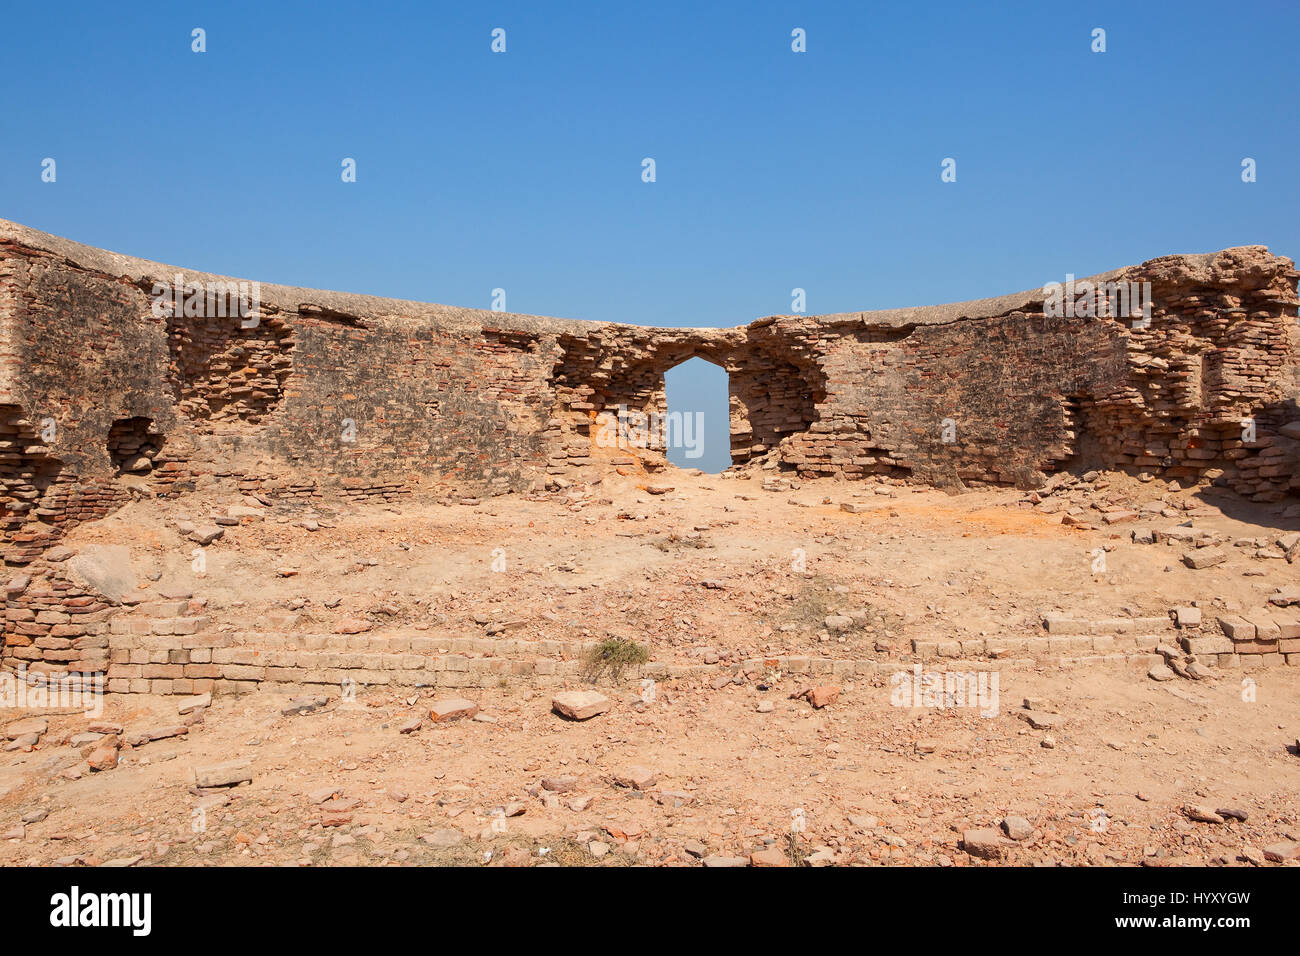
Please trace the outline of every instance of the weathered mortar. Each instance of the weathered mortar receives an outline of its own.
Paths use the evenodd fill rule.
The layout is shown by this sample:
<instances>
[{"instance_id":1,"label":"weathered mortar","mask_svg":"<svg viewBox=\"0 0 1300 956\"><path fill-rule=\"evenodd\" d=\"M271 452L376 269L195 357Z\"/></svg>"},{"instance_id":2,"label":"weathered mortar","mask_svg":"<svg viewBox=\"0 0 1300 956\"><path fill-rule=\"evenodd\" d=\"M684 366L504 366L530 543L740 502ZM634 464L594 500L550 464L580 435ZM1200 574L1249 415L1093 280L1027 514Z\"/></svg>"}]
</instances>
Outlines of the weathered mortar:
<instances>
[{"instance_id":1,"label":"weathered mortar","mask_svg":"<svg viewBox=\"0 0 1300 956\"><path fill-rule=\"evenodd\" d=\"M1051 471L1080 467L1120 468L1191 480L1213 478L1259 501L1300 491L1296 470L1300 357L1295 264L1256 245L1205 255L1166 257L1079 282L1149 282L1154 304L1149 324L1138 328L1130 318L1049 317L1042 290L943 306L819 316L773 316L736 329L664 329L517 315L270 285L260 286L258 323L246 328L237 317L159 315L152 297L157 285L230 283L234 280L125 257L0 221L0 519L6 563L29 562L76 522L100 516L129 497L130 486L175 495L209 474L234 479L242 487L291 496L392 497L433 485L494 490L528 487L549 475L583 477L605 464L650 471L664 466L663 447L601 447L603 416L664 410L664 371L696 355L729 372L732 460L845 480L875 475L954 487L973 484L1035 486ZM1256 441L1242 441L1243 418L1255 422Z\"/></svg>"}]
</instances>

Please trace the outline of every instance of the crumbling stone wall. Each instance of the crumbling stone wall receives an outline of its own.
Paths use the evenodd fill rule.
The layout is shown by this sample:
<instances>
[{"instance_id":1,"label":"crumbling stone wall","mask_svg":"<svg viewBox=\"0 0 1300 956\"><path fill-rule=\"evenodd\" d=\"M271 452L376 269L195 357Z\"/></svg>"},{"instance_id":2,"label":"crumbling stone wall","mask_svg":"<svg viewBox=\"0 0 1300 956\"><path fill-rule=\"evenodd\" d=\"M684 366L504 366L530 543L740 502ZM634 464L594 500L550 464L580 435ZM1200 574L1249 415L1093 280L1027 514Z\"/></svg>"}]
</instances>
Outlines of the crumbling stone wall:
<instances>
[{"instance_id":1,"label":"crumbling stone wall","mask_svg":"<svg viewBox=\"0 0 1300 956\"><path fill-rule=\"evenodd\" d=\"M7 564L27 563L74 523L104 514L136 492L175 496L213 479L279 496L392 499L422 489L521 490L561 478L594 477L604 465L649 472L667 463L659 435L642 447L603 446L600 427L620 411L664 412L664 372L693 356L715 363L729 373L731 454L736 466L847 480L875 477L953 487L984 484L1034 487L1061 469L1117 468L1192 481L1213 480L1261 502L1300 492L1300 340L1294 263L1257 246L1157 259L1091 281L1150 284L1150 321L1100 315L1098 289L1081 292L1064 315L1049 308L1042 290L952 305L822 316L772 316L733 330L648 328L462 309L270 285L258 286L257 321L158 306L158 286L230 284L232 280L120 256L0 221L0 547Z\"/></svg>"},{"instance_id":2,"label":"crumbling stone wall","mask_svg":"<svg viewBox=\"0 0 1300 956\"><path fill-rule=\"evenodd\" d=\"M736 465L773 450L788 436L806 430L817 417L816 404L825 394L825 378L813 354L810 336L776 333L773 319L740 330L654 329L606 325L559 336L560 357L552 373L556 404L547 434L552 472L590 463L592 455L659 468L666 463L663 433L652 432L645 447L624 447L602 453L601 434L622 411L648 416L666 416L665 372L692 358L701 358L723 368L729 374L731 458Z\"/></svg>"},{"instance_id":3,"label":"crumbling stone wall","mask_svg":"<svg viewBox=\"0 0 1300 956\"><path fill-rule=\"evenodd\" d=\"M292 365L292 339L290 329L278 313L256 316L256 325L246 328L230 316L167 317L168 342L171 355L168 374L178 412L190 419L198 430L210 431L221 425L252 427L263 421L282 399L284 382Z\"/></svg>"}]
</instances>

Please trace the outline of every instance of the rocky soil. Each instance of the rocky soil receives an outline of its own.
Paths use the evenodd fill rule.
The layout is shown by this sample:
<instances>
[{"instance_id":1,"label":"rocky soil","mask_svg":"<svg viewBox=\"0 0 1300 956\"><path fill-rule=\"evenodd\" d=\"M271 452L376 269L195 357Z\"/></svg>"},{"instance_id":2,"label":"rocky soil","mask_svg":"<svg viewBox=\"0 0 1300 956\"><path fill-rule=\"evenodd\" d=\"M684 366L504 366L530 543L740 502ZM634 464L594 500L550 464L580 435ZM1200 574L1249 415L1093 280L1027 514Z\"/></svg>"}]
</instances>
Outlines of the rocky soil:
<instances>
[{"instance_id":1,"label":"rocky soil","mask_svg":"<svg viewBox=\"0 0 1300 956\"><path fill-rule=\"evenodd\" d=\"M563 670L479 687L315 686L195 697L110 693L100 715L10 708L0 718L0 864L579 865L1295 865L1300 858L1300 670L1279 653L1224 658L1184 653L1186 637L1223 637L1219 622L1286 608L1297 579L1298 508L1244 503L1229 493L1102 475L1059 480L1037 494L992 489L956 496L898 485L711 476L671 470L649 482L626 476L538 495L360 504L266 500L215 487L175 500L143 500L71 533L61 546L128 545L144 601L183 591L215 632L418 634L444 641L489 635L646 650L648 661L604 668L596 684ZM919 664L927 671L984 674L982 707L899 701L900 678ZM1167 621L1150 646L1061 645L1033 654L1014 642L1052 637L1052 620L1079 622L1092 641ZM816 674L790 658L842 659L856 666ZM196 537L212 529L202 575L192 567Z\"/></svg>"}]
</instances>

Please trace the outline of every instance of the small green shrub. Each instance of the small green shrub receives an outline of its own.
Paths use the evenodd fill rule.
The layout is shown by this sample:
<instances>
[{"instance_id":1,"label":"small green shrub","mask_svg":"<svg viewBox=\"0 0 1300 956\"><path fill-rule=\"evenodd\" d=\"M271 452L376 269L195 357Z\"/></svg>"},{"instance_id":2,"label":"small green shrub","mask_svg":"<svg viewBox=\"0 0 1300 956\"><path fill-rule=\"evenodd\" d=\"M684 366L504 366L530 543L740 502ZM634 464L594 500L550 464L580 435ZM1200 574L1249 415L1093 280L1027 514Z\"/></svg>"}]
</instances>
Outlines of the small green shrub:
<instances>
[{"instance_id":1,"label":"small green shrub","mask_svg":"<svg viewBox=\"0 0 1300 956\"><path fill-rule=\"evenodd\" d=\"M595 683L604 676L608 676L611 681L618 681L626 669L643 665L649 660L649 651L645 646L623 638L610 638L603 641L584 655L583 664L583 675L588 681Z\"/></svg>"}]
</instances>

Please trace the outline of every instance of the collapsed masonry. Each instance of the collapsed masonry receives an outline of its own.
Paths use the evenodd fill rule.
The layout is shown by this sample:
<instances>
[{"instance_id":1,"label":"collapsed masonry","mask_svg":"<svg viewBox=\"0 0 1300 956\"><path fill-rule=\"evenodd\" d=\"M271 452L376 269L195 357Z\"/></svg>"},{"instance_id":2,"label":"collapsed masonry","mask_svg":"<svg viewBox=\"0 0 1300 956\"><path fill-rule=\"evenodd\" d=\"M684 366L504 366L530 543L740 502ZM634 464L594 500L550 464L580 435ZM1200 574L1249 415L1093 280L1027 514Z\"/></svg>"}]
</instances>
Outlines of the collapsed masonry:
<instances>
[{"instance_id":1,"label":"collapsed masonry","mask_svg":"<svg viewBox=\"0 0 1300 956\"><path fill-rule=\"evenodd\" d=\"M1103 468L1220 484L1258 502L1300 493L1300 336L1294 263L1257 246L1158 259L1076 283L1061 315L1041 290L964 303L874 312L769 317L735 329L669 329L546 318L249 283L256 296L241 312L214 303L213 290L237 285L232 280L120 256L0 220L0 545L6 565L27 564L76 523L101 516L136 494L178 495L213 477L276 496L391 499L424 488L523 489L550 480L592 477L606 466L634 473L665 467L661 435L644 444L604 440L618 411L665 414L664 372L693 356L716 363L729 374L732 465L843 479L878 477L956 488L983 484L1037 487L1054 471ZM1106 315L1106 290L1148 282L1150 316Z\"/></svg>"}]
</instances>

